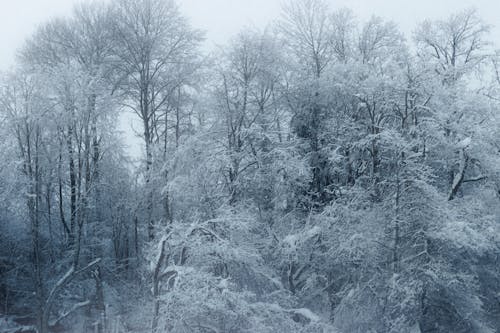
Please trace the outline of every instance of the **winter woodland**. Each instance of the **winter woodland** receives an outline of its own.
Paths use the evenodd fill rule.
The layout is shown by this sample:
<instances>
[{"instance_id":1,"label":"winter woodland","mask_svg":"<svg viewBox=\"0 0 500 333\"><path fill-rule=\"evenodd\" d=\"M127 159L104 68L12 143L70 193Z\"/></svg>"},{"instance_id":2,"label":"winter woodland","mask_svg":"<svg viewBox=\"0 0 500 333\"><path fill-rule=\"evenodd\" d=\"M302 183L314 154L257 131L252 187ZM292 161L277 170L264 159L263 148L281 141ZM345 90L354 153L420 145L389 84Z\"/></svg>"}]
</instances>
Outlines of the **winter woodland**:
<instances>
[{"instance_id":1,"label":"winter woodland","mask_svg":"<svg viewBox=\"0 0 500 333\"><path fill-rule=\"evenodd\" d=\"M173 0L114 0L86 2L74 8L73 14L44 22L18 52L15 68L0 77L0 332L185 333L289 332L376 333L500 333L500 52L491 41L490 28L474 9L459 9L448 17L420 22L411 35L404 35L395 23L380 17L360 21L352 10L334 7L333 0L293 0L283 3L282 13L266 29L244 28L228 44L206 50L203 31L192 26ZM123 142L124 135L140 137L143 153L138 163L133 161ZM133 114L137 132L123 133L118 125L124 114Z\"/></svg>"}]
</instances>

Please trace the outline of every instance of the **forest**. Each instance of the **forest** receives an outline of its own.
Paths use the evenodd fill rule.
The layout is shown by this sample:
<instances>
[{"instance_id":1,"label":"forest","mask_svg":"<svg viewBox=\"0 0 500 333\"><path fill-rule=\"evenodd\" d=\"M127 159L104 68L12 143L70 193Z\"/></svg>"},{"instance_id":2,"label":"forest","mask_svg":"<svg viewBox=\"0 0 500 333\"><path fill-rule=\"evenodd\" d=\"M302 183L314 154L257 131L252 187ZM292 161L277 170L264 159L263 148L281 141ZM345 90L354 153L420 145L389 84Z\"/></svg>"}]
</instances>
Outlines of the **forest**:
<instances>
[{"instance_id":1,"label":"forest","mask_svg":"<svg viewBox=\"0 0 500 333\"><path fill-rule=\"evenodd\" d=\"M408 36L392 21L376 16L361 21L351 9L337 8L328 0L290 0L284 3L281 14L264 29L248 27L236 33L228 44L206 49L204 32L194 27L173 0L114 0L83 2L69 15L52 19L39 26L17 53L15 67L0 75L0 333L144 333L282 333L500 333L500 46L494 45L490 27L473 8L459 9L447 17L423 21ZM143 154L134 162L124 140L128 136L140 137ZM134 118L136 130L124 133L119 124L126 113Z\"/></svg>"}]
</instances>

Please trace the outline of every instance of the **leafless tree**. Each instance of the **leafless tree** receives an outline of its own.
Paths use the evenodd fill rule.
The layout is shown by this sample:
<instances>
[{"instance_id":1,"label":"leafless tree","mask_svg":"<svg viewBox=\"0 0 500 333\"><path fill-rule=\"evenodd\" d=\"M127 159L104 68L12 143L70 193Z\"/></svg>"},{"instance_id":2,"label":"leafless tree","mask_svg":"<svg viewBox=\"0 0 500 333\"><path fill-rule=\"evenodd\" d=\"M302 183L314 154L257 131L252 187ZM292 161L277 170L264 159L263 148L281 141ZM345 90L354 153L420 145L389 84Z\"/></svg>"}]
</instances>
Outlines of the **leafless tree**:
<instances>
[{"instance_id":1,"label":"leafless tree","mask_svg":"<svg viewBox=\"0 0 500 333\"><path fill-rule=\"evenodd\" d=\"M178 78L170 76L173 68L187 64L191 62L202 38L200 32L191 28L186 20L180 13L175 3L170 0L119 0L114 11L114 23L113 30L115 43L114 50L116 57L114 69L118 78L117 87L123 96L124 106L129 108L137 114L143 123L143 137L145 144L146 152L145 175L146 183L150 183L153 160L153 146L158 132L160 111L166 109L178 82ZM154 220L152 212L152 190L148 189L148 194L146 199L148 232L149 239L154 239Z\"/></svg>"}]
</instances>

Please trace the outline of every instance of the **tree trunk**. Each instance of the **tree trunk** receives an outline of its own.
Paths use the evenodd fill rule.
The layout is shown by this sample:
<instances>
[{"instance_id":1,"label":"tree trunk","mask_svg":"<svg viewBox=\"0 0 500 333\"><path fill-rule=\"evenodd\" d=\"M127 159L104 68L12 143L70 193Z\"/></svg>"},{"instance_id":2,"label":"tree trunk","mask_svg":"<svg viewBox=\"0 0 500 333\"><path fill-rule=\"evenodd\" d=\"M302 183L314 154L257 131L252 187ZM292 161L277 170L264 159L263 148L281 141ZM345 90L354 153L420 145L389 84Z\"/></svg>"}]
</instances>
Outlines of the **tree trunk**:
<instances>
[{"instance_id":1,"label":"tree trunk","mask_svg":"<svg viewBox=\"0 0 500 333\"><path fill-rule=\"evenodd\" d=\"M454 199L464 180L466 168L467 168L468 157L465 151L465 149L461 149L459 152L460 156L458 172L454 175L452 182L450 191L448 196L448 200L450 201Z\"/></svg>"},{"instance_id":2,"label":"tree trunk","mask_svg":"<svg viewBox=\"0 0 500 333\"><path fill-rule=\"evenodd\" d=\"M67 140L68 158L69 166L70 188L70 225L69 244L70 248L73 248L75 244L76 214L77 189L76 188L76 172L74 159L73 152L73 143L72 138L73 134L73 130L72 126L69 126L67 136Z\"/></svg>"},{"instance_id":3,"label":"tree trunk","mask_svg":"<svg viewBox=\"0 0 500 333\"><path fill-rule=\"evenodd\" d=\"M95 283L96 292L94 302L94 306L96 310L97 310L99 314L99 318L97 324L97 333L102 333L106 332L106 312L104 298L104 289L102 281L101 270L98 265L92 273Z\"/></svg>"},{"instance_id":4,"label":"tree trunk","mask_svg":"<svg viewBox=\"0 0 500 333\"><path fill-rule=\"evenodd\" d=\"M159 297L160 287L161 268L166 256L165 249L166 240L164 238L160 244L160 251L155 267L153 275L153 296L154 306L152 324L152 333L156 333L157 331L158 323L159 319L160 301Z\"/></svg>"}]
</instances>

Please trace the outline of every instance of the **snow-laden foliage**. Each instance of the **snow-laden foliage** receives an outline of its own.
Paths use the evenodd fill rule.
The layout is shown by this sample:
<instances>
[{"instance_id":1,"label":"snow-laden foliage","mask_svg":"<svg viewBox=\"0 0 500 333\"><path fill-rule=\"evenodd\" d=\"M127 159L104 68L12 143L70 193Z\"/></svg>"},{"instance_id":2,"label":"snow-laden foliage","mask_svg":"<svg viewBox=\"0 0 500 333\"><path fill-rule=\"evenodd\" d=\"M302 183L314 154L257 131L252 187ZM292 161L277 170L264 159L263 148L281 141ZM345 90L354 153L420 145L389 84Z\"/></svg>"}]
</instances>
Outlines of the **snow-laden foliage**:
<instances>
[{"instance_id":1,"label":"snow-laden foliage","mask_svg":"<svg viewBox=\"0 0 500 333\"><path fill-rule=\"evenodd\" d=\"M500 77L500 54L488 40L488 28L475 10L463 10L449 17L420 23L412 36L404 36L393 22L375 16L362 23L349 9L333 8L324 0L292 0L284 4L282 15L265 31L246 28L228 43L206 54L202 45L204 34L191 26L173 0L113 0L79 5L69 17L54 19L40 26L20 51L16 69L0 77L0 332L197 332L201 333L258 332L364 333L497 332L500 325L500 204ZM140 136L144 153L137 161L129 157L122 136ZM136 116L132 133L120 133L119 120Z\"/></svg>"}]
</instances>

